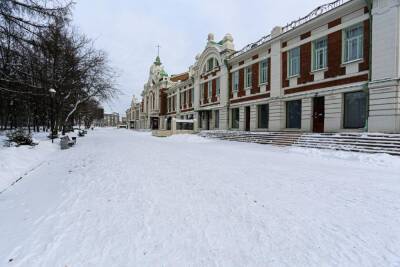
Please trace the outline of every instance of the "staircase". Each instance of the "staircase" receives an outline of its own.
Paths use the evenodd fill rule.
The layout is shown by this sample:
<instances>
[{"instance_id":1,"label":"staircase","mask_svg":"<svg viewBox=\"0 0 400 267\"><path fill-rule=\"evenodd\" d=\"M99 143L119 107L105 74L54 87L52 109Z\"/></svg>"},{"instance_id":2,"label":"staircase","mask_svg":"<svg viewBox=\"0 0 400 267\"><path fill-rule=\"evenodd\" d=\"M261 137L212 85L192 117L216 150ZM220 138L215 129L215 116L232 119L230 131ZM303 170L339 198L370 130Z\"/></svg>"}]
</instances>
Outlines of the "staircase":
<instances>
[{"instance_id":1,"label":"staircase","mask_svg":"<svg viewBox=\"0 0 400 267\"><path fill-rule=\"evenodd\" d=\"M301 133L297 132L253 132L231 131L202 131L199 135L203 137L210 138L232 141L254 143L263 144L267 144L279 146L288 146L292 145L301 137Z\"/></svg>"},{"instance_id":2,"label":"staircase","mask_svg":"<svg viewBox=\"0 0 400 267\"><path fill-rule=\"evenodd\" d=\"M280 146L291 146L309 148L328 149L345 151L371 153L385 153L400 156L400 135L392 134L378 134L356 133L328 133L320 134L293 132L253 132L231 131L202 131L199 135L203 137L232 141L265 144Z\"/></svg>"},{"instance_id":3,"label":"staircase","mask_svg":"<svg viewBox=\"0 0 400 267\"><path fill-rule=\"evenodd\" d=\"M367 134L347 133L331 134L327 133L321 134L316 134L306 133L301 135L301 137L292 145L299 147L340 150L356 152L375 153L385 153L400 156L400 135L390 134Z\"/></svg>"}]
</instances>

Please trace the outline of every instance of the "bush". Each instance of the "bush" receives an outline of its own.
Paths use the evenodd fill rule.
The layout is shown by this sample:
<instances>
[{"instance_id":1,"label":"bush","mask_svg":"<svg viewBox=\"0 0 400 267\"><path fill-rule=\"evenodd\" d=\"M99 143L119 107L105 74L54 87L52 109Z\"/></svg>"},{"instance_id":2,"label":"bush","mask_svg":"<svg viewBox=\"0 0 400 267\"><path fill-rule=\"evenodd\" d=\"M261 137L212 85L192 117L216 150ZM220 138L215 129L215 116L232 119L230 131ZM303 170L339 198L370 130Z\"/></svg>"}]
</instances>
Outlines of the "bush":
<instances>
[{"instance_id":1,"label":"bush","mask_svg":"<svg viewBox=\"0 0 400 267\"><path fill-rule=\"evenodd\" d=\"M13 142L14 143L18 146L23 145L28 145L32 146L36 144L33 143L32 137L30 133L28 133L22 129L18 129L14 131L7 134L7 138L8 138L7 142L8 142L10 146Z\"/></svg>"}]
</instances>

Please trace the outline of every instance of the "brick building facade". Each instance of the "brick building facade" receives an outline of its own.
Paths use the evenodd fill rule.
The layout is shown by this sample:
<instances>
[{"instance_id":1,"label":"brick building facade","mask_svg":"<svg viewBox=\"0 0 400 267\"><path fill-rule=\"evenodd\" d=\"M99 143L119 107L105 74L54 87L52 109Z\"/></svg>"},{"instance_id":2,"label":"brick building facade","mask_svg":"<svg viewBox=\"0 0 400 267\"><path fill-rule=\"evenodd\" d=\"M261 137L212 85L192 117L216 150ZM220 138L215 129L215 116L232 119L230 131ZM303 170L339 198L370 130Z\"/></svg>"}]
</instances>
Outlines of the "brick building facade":
<instances>
[{"instance_id":1,"label":"brick building facade","mask_svg":"<svg viewBox=\"0 0 400 267\"><path fill-rule=\"evenodd\" d=\"M162 121L159 126L162 130L168 128L168 120L172 117L196 120L199 130L218 129L225 130L330 132L359 131L400 133L400 95L399 91L400 65L400 40L399 36L400 0L340 0L319 7L308 15L283 27L276 26L270 34L236 52L232 37L229 33L219 42L214 41L214 36L209 34L206 46L189 70L177 78L167 77L163 86L157 83L151 85L164 95L167 108L166 112L157 112ZM142 105L147 105L151 89L144 90Z\"/></svg>"}]
</instances>

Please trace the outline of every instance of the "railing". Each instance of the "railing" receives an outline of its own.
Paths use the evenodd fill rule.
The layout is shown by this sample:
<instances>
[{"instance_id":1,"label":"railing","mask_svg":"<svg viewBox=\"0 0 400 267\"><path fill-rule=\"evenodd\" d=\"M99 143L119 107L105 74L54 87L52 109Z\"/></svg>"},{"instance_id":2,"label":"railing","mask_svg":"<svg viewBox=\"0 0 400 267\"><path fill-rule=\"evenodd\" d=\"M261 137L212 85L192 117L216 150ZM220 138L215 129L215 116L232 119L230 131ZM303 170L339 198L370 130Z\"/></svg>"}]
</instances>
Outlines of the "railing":
<instances>
[{"instance_id":1,"label":"railing","mask_svg":"<svg viewBox=\"0 0 400 267\"><path fill-rule=\"evenodd\" d=\"M336 0L336 1L322 5L318 7L305 16L289 23L284 27L283 26L282 32L284 33L294 29L305 23L334 9L346 3L352 1L350 0Z\"/></svg>"},{"instance_id":2,"label":"railing","mask_svg":"<svg viewBox=\"0 0 400 267\"><path fill-rule=\"evenodd\" d=\"M257 41L253 43L251 43L247 45L243 48L240 50L233 53L230 57L231 58L233 58L241 55L267 42L271 39L271 35L266 35Z\"/></svg>"},{"instance_id":3,"label":"railing","mask_svg":"<svg viewBox=\"0 0 400 267\"><path fill-rule=\"evenodd\" d=\"M294 29L307 22L332 10L348 2L353 0L336 0L336 1L322 5L318 7L305 16L289 23L284 27L282 29L282 33L284 33ZM253 49L254 49L271 40L271 35L266 35L257 41L249 44L240 50L233 53L229 58L231 59L239 56Z\"/></svg>"}]
</instances>

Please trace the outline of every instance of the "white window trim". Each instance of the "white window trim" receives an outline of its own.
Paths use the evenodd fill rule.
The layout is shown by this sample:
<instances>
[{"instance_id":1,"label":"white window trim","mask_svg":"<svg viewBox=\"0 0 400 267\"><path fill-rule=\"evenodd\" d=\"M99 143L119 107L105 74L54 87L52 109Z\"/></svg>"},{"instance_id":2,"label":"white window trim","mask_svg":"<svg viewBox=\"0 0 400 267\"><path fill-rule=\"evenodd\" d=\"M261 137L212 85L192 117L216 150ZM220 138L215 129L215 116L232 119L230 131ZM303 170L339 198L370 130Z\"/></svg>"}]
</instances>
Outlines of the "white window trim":
<instances>
[{"instance_id":1,"label":"white window trim","mask_svg":"<svg viewBox=\"0 0 400 267\"><path fill-rule=\"evenodd\" d=\"M249 66L244 68L244 75L245 79L244 82L244 86L246 90L250 90L252 87L252 70L251 66ZM248 83L248 73L250 72L251 76L250 74L250 84L246 84ZM250 71L248 71L249 69Z\"/></svg>"},{"instance_id":2,"label":"white window trim","mask_svg":"<svg viewBox=\"0 0 400 267\"><path fill-rule=\"evenodd\" d=\"M208 99L211 99L212 97L212 80L209 80L208 83Z\"/></svg>"},{"instance_id":3,"label":"white window trim","mask_svg":"<svg viewBox=\"0 0 400 267\"><path fill-rule=\"evenodd\" d=\"M312 44L312 59L311 57L312 63L312 72L317 72L322 71L327 69L328 61L328 49L327 36L323 37L313 41ZM320 68L316 68L315 63L315 53L316 55L315 43L322 40L323 39L327 40L326 41L326 46L324 50L325 50L325 66L324 66Z\"/></svg>"},{"instance_id":4,"label":"white window trim","mask_svg":"<svg viewBox=\"0 0 400 267\"><path fill-rule=\"evenodd\" d=\"M216 78L216 96L219 97L220 95L220 87L221 89L220 82L220 78L218 78L220 77Z\"/></svg>"},{"instance_id":5,"label":"white window trim","mask_svg":"<svg viewBox=\"0 0 400 267\"><path fill-rule=\"evenodd\" d=\"M259 61L259 85L264 85L268 84L268 60L266 59ZM264 61L266 64L265 72L266 70L265 77L265 81L263 82L261 82L261 68L262 70L261 66Z\"/></svg>"},{"instance_id":6,"label":"white window trim","mask_svg":"<svg viewBox=\"0 0 400 267\"><path fill-rule=\"evenodd\" d=\"M300 59L301 61L300 52L300 47L296 46L298 47L291 48L293 49L287 51L287 76L288 78L292 78L299 77L300 75ZM294 49L299 49L298 64L298 73L294 74L291 74L290 68L291 70L290 52Z\"/></svg>"},{"instance_id":7,"label":"white window trim","mask_svg":"<svg viewBox=\"0 0 400 267\"><path fill-rule=\"evenodd\" d=\"M236 71L232 73L232 92L238 92L239 86L239 73L240 72ZM236 84L236 89L235 87Z\"/></svg>"},{"instance_id":8,"label":"white window trim","mask_svg":"<svg viewBox=\"0 0 400 267\"><path fill-rule=\"evenodd\" d=\"M364 27L362 22L361 22L342 29L342 65L344 65L360 61L362 61L364 57ZM363 29L361 37L361 43L362 47L361 51L361 55L360 57L356 59L346 60L346 53L347 41L346 32L347 30L352 28L359 27L360 25L362 29Z\"/></svg>"}]
</instances>

